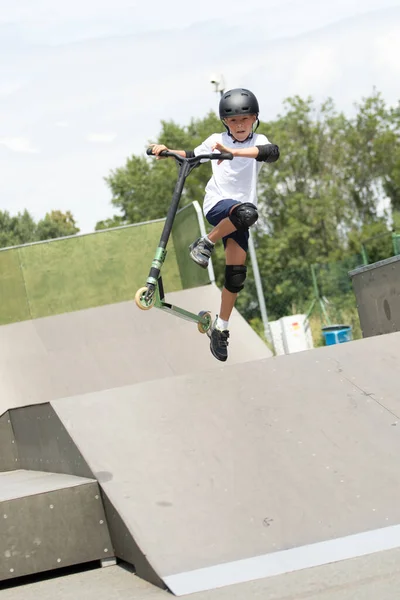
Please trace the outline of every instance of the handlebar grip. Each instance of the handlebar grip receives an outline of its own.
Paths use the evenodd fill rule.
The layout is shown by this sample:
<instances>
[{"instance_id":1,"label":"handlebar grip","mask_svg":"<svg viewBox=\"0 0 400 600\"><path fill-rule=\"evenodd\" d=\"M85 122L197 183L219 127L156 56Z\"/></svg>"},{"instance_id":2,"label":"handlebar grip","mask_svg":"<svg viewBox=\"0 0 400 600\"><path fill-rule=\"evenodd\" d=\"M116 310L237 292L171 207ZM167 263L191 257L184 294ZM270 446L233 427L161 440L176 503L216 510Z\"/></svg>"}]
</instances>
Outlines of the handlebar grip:
<instances>
[{"instance_id":1,"label":"handlebar grip","mask_svg":"<svg viewBox=\"0 0 400 600\"><path fill-rule=\"evenodd\" d=\"M146 150L146 154L150 156L157 156L155 155L154 155L151 147ZM169 152L166 150L164 150L158 155L163 156L168 156Z\"/></svg>"},{"instance_id":2,"label":"handlebar grip","mask_svg":"<svg viewBox=\"0 0 400 600\"><path fill-rule=\"evenodd\" d=\"M220 153L220 154L218 158L224 160L232 160L233 158L233 154L228 152Z\"/></svg>"}]
</instances>

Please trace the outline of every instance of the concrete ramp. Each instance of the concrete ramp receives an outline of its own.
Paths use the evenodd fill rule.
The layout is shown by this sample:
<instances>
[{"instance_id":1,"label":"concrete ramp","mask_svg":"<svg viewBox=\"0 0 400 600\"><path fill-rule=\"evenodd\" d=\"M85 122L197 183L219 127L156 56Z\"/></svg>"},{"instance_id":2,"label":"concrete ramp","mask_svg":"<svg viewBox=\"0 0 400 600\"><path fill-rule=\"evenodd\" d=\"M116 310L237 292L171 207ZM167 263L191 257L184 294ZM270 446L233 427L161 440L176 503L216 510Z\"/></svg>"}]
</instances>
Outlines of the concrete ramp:
<instances>
[{"instance_id":1,"label":"concrete ramp","mask_svg":"<svg viewBox=\"0 0 400 600\"><path fill-rule=\"evenodd\" d=\"M18 453L10 418L8 411L1 416L0 417L0 472L15 470L18 466Z\"/></svg>"},{"instance_id":2,"label":"concrete ramp","mask_svg":"<svg viewBox=\"0 0 400 600\"><path fill-rule=\"evenodd\" d=\"M0 415L10 408L45 402L63 397L111 388L213 368L220 369L222 364L210 354L208 337L199 333L196 325L154 308L148 311L142 311L131 301L3 326L0 329ZM232 318L232 340L229 364L237 363L272 356L269 349L235 309ZM219 310L220 292L214 284L168 294L167 301L197 313L201 310L209 310L215 313Z\"/></svg>"},{"instance_id":3,"label":"concrete ramp","mask_svg":"<svg viewBox=\"0 0 400 600\"><path fill-rule=\"evenodd\" d=\"M63 399L56 400L51 404L137 545L136 552L143 554L167 587L177 596L320 565L400 546L400 475L397 461L400 454L398 376L400 369L400 334L393 334L287 356L255 361Z\"/></svg>"},{"instance_id":4,"label":"concrete ramp","mask_svg":"<svg viewBox=\"0 0 400 600\"><path fill-rule=\"evenodd\" d=\"M98 483L94 480L60 474L34 471L18 470L0 473L0 581L97 560L101 561L115 557L107 525Z\"/></svg>"},{"instance_id":5,"label":"concrete ramp","mask_svg":"<svg viewBox=\"0 0 400 600\"><path fill-rule=\"evenodd\" d=\"M4 538L0 536L0 555L8 556L18 563L18 567L11 563L13 577L69 565L80 564L100 558L102 562L114 555L133 565L144 579L160 587L165 586L137 547L136 542L112 504L100 490L94 474L48 402L10 410L0 418L0 466L6 473L0 473L0 506L5 512L7 520ZM40 548L32 552L32 539L40 540ZM99 555L94 554L99 539L103 548ZM2 500L13 500L8 509L1 504ZM53 563L55 553L59 554L60 564ZM58 509L49 511L50 504ZM5 545L2 553L1 539ZM107 556L102 552L106 548Z\"/></svg>"}]
</instances>

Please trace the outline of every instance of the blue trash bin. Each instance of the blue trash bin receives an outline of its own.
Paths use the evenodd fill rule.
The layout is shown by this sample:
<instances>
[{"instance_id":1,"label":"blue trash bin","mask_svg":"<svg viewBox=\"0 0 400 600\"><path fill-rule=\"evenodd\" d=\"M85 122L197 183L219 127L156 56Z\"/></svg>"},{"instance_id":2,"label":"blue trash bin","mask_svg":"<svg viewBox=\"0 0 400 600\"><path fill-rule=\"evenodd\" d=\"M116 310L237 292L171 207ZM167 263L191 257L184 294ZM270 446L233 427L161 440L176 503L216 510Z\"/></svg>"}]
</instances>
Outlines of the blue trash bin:
<instances>
[{"instance_id":1,"label":"blue trash bin","mask_svg":"<svg viewBox=\"0 0 400 600\"><path fill-rule=\"evenodd\" d=\"M332 345L347 342L352 340L352 327L348 325L338 324L333 325L322 327L322 332L325 341L325 345Z\"/></svg>"}]
</instances>

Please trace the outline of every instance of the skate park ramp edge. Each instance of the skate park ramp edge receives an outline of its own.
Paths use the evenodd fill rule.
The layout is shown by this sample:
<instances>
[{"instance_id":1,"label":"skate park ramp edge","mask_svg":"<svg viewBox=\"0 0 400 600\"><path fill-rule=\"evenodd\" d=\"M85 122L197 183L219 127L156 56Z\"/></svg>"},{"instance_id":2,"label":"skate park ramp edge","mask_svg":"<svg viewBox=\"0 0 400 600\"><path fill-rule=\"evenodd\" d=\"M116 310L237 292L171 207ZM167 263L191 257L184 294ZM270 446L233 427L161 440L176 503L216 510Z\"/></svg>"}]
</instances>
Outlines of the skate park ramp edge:
<instances>
[{"instance_id":1,"label":"skate park ramp edge","mask_svg":"<svg viewBox=\"0 0 400 600\"><path fill-rule=\"evenodd\" d=\"M198 331L196 324L181 319L154 308L147 311L140 310L133 301L123 302L4 326L0 327L0 415L10 408L50 401L54 399L137 383L143 381L169 377L210 368L220 369L222 364L210 354L208 337ZM273 356L268 347L252 329L235 308L231 320L232 337L235 341L231 344L229 364ZM165 295L167 301L197 314L201 310L211 310L214 315L219 308L220 292L215 283Z\"/></svg>"},{"instance_id":2,"label":"skate park ramp edge","mask_svg":"<svg viewBox=\"0 0 400 600\"><path fill-rule=\"evenodd\" d=\"M49 403L45 403L12 409L0 418L0 471L0 480L5 489L1 489L0 500L6 494L13 494L14 486L10 484L17 473L24 474L18 485L28 497L33 483L38 476L42 485L49 481L53 486L59 481L65 482L68 478L80 484L90 480L98 486L98 481L58 417ZM113 555L134 566L139 575L154 585L165 588L163 583L151 567L107 496L102 491L101 496L106 518L100 521L100 525L109 532L111 541L104 544L110 552L113 547ZM12 577L18 577L24 567L26 575L67 565L65 551L59 565L52 564L53 554L45 551L44 542L40 546L40 557L35 555L35 560L30 560L34 523L30 527L26 526L19 532L18 552L4 550L4 555L16 560L16 555L20 558L18 568L12 563ZM50 536L47 525L46 537L56 541L62 538L62 529L66 522L72 527L73 517L79 517L81 507L77 498L71 503L65 490L61 490L57 499L57 505L64 504L65 517L53 520L53 530ZM87 545L76 536L69 546L69 564L83 564L85 553L94 560L91 537L99 539L96 535L86 535ZM48 520L48 508L50 500L47 493L47 503L40 497L25 500L22 506L32 514L36 511L39 521L45 524ZM9 546L15 527L10 517L4 525L8 525L4 537ZM97 506L100 496L98 491L90 496ZM105 559L104 555L97 555L97 559ZM0 579L6 575L0 571ZM11 516L10 509L6 515ZM42 489L41 497L46 490ZM22 531L26 531L25 538Z\"/></svg>"},{"instance_id":3,"label":"skate park ramp edge","mask_svg":"<svg viewBox=\"0 0 400 600\"><path fill-rule=\"evenodd\" d=\"M175 595L182 595L338 561L400 547L400 505L397 500L400 478L398 470L400 401L397 392L400 334L396 333L291 355L241 363L216 369L145 382L50 402L90 467L104 491L154 570Z\"/></svg>"}]
</instances>

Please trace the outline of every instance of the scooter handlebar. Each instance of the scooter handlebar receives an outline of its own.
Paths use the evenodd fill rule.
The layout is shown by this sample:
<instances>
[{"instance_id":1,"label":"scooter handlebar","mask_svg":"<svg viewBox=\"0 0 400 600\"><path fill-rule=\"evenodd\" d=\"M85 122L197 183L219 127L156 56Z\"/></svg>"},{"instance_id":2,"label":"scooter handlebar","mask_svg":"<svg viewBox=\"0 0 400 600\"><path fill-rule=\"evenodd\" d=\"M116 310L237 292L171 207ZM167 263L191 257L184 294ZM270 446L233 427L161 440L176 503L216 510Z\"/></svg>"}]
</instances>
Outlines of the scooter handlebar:
<instances>
[{"instance_id":1,"label":"scooter handlebar","mask_svg":"<svg viewBox=\"0 0 400 600\"><path fill-rule=\"evenodd\" d=\"M222 153L219 153L207 155L203 156L211 159L226 160L231 160L234 158L232 153L226 152ZM203 158L199 156L198 158Z\"/></svg>"},{"instance_id":2,"label":"scooter handlebar","mask_svg":"<svg viewBox=\"0 0 400 600\"><path fill-rule=\"evenodd\" d=\"M217 153L205 154L199 155L193 158L185 158L173 152L166 150L160 152L159 156L168 157L173 157L182 162L186 160L192 162L199 162L204 159L215 160L233 160L233 154L228 152L221 153ZM152 151L151 147L146 150L146 154L150 156L155 156Z\"/></svg>"},{"instance_id":3,"label":"scooter handlebar","mask_svg":"<svg viewBox=\"0 0 400 600\"><path fill-rule=\"evenodd\" d=\"M164 150L160 152L160 156L168 156L172 155L175 156L174 153L170 153L169 151L165 150ZM152 149L150 146L146 151L146 154L150 156L157 156L153 154Z\"/></svg>"}]
</instances>

